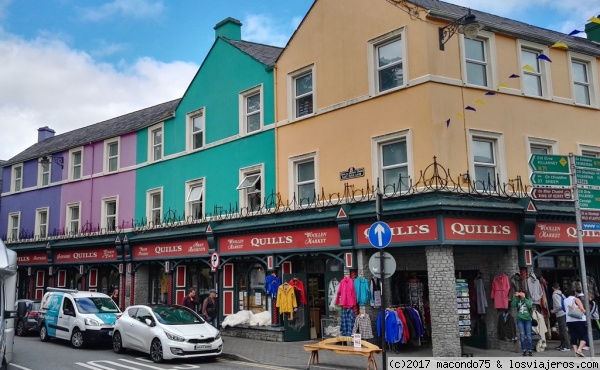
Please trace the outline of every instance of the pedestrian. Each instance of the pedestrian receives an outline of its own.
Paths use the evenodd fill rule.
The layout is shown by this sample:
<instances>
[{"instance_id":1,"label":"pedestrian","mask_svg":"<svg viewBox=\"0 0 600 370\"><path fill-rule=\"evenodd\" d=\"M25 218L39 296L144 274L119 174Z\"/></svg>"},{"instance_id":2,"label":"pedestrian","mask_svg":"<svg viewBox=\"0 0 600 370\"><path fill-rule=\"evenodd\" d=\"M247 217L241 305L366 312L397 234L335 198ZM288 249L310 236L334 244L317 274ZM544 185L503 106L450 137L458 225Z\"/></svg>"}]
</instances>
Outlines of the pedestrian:
<instances>
[{"instance_id":1,"label":"pedestrian","mask_svg":"<svg viewBox=\"0 0 600 370\"><path fill-rule=\"evenodd\" d=\"M119 289L115 288L110 296L113 301L116 305L118 307L120 307L119 300Z\"/></svg>"},{"instance_id":2,"label":"pedestrian","mask_svg":"<svg viewBox=\"0 0 600 370\"><path fill-rule=\"evenodd\" d=\"M218 302L216 298L216 290L212 288L209 292L209 296L204 300L202 307L202 314L206 321L210 323L213 327L218 328Z\"/></svg>"},{"instance_id":3,"label":"pedestrian","mask_svg":"<svg viewBox=\"0 0 600 370\"><path fill-rule=\"evenodd\" d=\"M569 296L564 300L564 304L567 314L566 320L570 338L570 342L576 357L585 357L585 355L581 352L588 342L587 327L587 323L585 313L585 309L580 298L576 297L576 293L574 290L570 290L567 295ZM582 313L579 315L575 313L574 312L578 311Z\"/></svg>"},{"instance_id":4,"label":"pedestrian","mask_svg":"<svg viewBox=\"0 0 600 370\"><path fill-rule=\"evenodd\" d=\"M196 299L195 300L196 294L196 290L192 287L189 291L188 295L183 299L182 304L182 305L187 307L196 312L197 310L198 303Z\"/></svg>"},{"instance_id":5,"label":"pedestrian","mask_svg":"<svg viewBox=\"0 0 600 370\"><path fill-rule=\"evenodd\" d=\"M523 356L532 356L533 345L532 344L532 304L531 300L525 297L525 293L519 290L515 295L511 303L511 307L517 308L517 326L519 331L521 348L523 352Z\"/></svg>"},{"instance_id":6,"label":"pedestrian","mask_svg":"<svg viewBox=\"0 0 600 370\"><path fill-rule=\"evenodd\" d=\"M560 351L570 351L569 346L569 341L568 330L566 322L566 312L563 308L563 300L566 298L560 289L560 284L556 281L552 286L553 292L552 296L553 308L550 313L556 314L555 315L558 325L558 329L560 340L560 345L556 349Z\"/></svg>"}]
</instances>

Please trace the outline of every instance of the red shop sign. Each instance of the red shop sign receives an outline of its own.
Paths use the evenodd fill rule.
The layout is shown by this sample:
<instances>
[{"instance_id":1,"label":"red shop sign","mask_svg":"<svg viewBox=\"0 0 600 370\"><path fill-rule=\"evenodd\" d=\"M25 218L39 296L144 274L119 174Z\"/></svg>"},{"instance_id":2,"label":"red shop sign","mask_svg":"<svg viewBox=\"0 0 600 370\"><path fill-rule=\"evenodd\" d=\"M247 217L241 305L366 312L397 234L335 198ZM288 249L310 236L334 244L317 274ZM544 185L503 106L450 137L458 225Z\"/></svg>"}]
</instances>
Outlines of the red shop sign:
<instances>
[{"instance_id":1,"label":"red shop sign","mask_svg":"<svg viewBox=\"0 0 600 370\"><path fill-rule=\"evenodd\" d=\"M54 261L57 263L86 262L95 261L113 261L117 260L117 256L116 249L113 247L109 248L103 248L83 250L73 251L66 251L56 252L54 255Z\"/></svg>"},{"instance_id":2,"label":"red shop sign","mask_svg":"<svg viewBox=\"0 0 600 370\"><path fill-rule=\"evenodd\" d=\"M392 239L391 243L404 243L422 241L434 241L438 239L438 233L437 222L435 218L431 218L429 219L412 220L404 221L386 222L390 228L392 233ZM373 224L363 224L357 226L357 239L359 245L370 245L369 239L368 239L369 227Z\"/></svg>"},{"instance_id":3,"label":"red shop sign","mask_svg":"<svg viewBox=\"0 0 600 370\"><path fill-rule=\"evenodd\" d=\"M577 229L576 224L566 223L548 223L542 222L536 224L535 234L536 242L555 243L577 243ZM600 243L600 231L594 230L582 230L583 243Z\"/></svg>"},{"instance_id":4,"label":"red shop sign","mask_svg":"<svg viewBox=\"0 0 600 370\"><path fill-rule=\"evenodd\" d=\"M338 228L328 228L309 230L292 231L266 234L258 234L228 237L221 238L219 241L219 250L221 254L244 252L253 252L271 250L287 249L310 248L332 246L339 246L340 244Z\"/></svg>"},{"instance_id":5,"label":"red shop sign","mask_svg":"<svg viewBox=\"0 0 600 370\"><path fill-rule=\"evenodd\" d=\"M495 220L479 220L467 219L445 218L444 220L445 240L488 241L518 241L517 227L515 222L511 221Z\"/></svg>"},{"instance_id":6,"label":"red shop sign","mask_svg":"<svg viewBox=\"0 0 600 370\"><path fill-rule=\"evenodd\" d=\"M38 253L18 253L17 257L18 259L18 264L21 265L42 264L46 264L48 261L46 252L42 252Z\"/></svg>"},{"instance_id":7,"label":"red shop sign","mask_svg":"<svg viewBox=\"0 0 600 370\"><path fill-rule=\"evenodd\" d=\"M188 241L183 241L164 243L160 243L149 245L139 246L133 247L133 258L145 258L166 257L189 256L204 254L208 254L208 245L206 240L190 240Z\"/></svg>"}]
</instances>

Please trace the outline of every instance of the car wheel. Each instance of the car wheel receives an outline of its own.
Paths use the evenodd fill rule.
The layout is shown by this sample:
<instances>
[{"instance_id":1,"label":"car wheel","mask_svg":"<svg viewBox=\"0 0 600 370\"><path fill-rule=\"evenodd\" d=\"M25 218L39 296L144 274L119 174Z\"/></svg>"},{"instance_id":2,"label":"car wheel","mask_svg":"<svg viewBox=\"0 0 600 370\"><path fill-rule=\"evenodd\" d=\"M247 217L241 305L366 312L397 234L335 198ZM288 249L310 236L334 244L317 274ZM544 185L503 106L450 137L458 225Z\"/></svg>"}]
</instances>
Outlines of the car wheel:
<instances>
[{"instance_id":1,"label":"car wheel","mask_svg":"<svg viewBox=\"0 0 600 370\"><path fill-rule=\"evenodd\" d=\"M42 342L48 342L50 339L49 335L48 337L47 329L45 323L41 322L40 327L39 335Z\"/></svg>"},{"instance_id":2,"label":"car wheel","mask_svg":"<svg viewBox=\"0 0 600 370\"><path fill-rule=\"evenodd\" d=\"M24 334L24 322L20 320L19 321L17 325L16 332L17 336L23 336Z\"/></svg>"},{"instance_id":3,"label":"car wheel","mask_svg":"<svg viewBox=\"0 0 600 370\"><path fill-rule=\"evenodd\" d=\"M152 342L150 350L150 355L154 363L159 363L163 361L163 352L162 345L159 339L154 339Z\"/></svg>"},{"instance_id":4,"label":"car wheel","mask_svg":"<svg viewBox=\"0 0 600 370\"><path fill-rule=\"evenodd\" d=\"M113 334L113 342L112 340L113 345L113 349L115 353L121 353L125 352L125 349L122 344L122 339L120 333L117 331L116 330Z\"/></svg>"},{"instance_id":5,"label":"car wheel","mask_svg":"<svg viewBox=\"0 0 600 370\"><path fill-rule=\"evenodd\" d=\"M84 345L84 341L83 334L78 328L74 328L73 331L71 338L71 343L74 348L82 348Z\"/></svg>"}]
</instances>

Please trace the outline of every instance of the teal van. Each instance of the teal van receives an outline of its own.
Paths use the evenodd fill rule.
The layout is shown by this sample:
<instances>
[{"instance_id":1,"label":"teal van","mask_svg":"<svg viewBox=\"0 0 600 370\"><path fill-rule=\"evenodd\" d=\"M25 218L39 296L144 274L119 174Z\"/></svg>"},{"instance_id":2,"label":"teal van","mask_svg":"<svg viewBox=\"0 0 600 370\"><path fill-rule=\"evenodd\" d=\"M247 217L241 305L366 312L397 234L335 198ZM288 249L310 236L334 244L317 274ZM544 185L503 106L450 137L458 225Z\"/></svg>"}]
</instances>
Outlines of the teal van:
<instances>
[{"instance_id":1,"label":"teal van","mask_svg":"<svg viewBox=\"0 0 600 370\"><path fill-rule=\"evenodd\" d=\"M53 338L69 340L74 348L81 348L88 343L111 342L113 327L117 317L122 312L108 295L98 292L84 291L56 288L47 288L47 292L43 295L39 316L39 331L40 339L45 342Z\"/></svg>"}]
</instances>

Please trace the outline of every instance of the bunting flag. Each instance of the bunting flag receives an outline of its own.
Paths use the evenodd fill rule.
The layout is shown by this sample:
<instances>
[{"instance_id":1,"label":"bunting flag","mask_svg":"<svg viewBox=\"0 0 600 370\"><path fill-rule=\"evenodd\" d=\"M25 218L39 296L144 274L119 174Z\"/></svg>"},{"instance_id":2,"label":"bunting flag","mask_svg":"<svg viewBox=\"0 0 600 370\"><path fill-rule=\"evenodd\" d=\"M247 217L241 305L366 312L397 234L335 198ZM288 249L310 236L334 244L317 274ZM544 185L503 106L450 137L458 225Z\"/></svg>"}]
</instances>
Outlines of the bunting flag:
<instances>
[{"instance_id":1,"label":"bunting flag","mask_svg":"<svg viewBox=\"0 0 600 370\"><path fill-rule=\"evenodd\" d=\"M553 62L550 59L550 58L543 54L541 54L537 56L537 59L542 60L548 61L549 62Z\"/></svg>"},{"instance_id":2,"label":"bunting flag","mask_svg":"<svg viewBox=\"0 0 600 370\"><path fill-rule=\"evenodd\" d=\"M477 111L476 110L476 109L470 106L468 106L464 108L466 109L465 110Z\"/></svg>"},{"instance_id":3,"label":"bunting flag","mask_svg":"<svg viewBox=\"0 0 600 370\"><path fill-rule=\"evenodd\" d=\"M516 74L512 74L512 75L508 77L510 78L520 78L520 76Z\"/></svg>"},{"instance_id":4,"label":"bunting flag","mask_svg":"<svg viewBox=\"0 0 600 370\"><path fill-rule=\"evenodd\" d=\"M567 35L571 36L578 35L576 34L582 33L585 31L576 30L576 29L572 31Z\"/></svg>"},{"instance_id":5,"label":"bunting flag","mask_svg":"<svg viewBox=\"0 0 600 370\"><path fill-rule=\"evenodd\" d=\"M482 105L485 105L485 102L480 99L478 99L474 101L476 102L475 103Z\"/></svg>"},{"instance_id":6,"label":"bunting flag","mask_svg":"<svg viewBox=\"0 0 600 370\"><path fill-rule=\"evenodd\" d=\"M534 68L527 64L528 65L523 66L523 69L529 71L533 73L536 73L536 70Z\"/></svg>"},{"instance_id":7,"label":"bunting flag","mask_svg":"<svg viewBox=\"0 0 600 370\"><path fill-rule=\"evenodd\" d=\"M456 116L462 119L466 118L465 117L464 115L460 113L456 113Z\"/></svg>"},{"instance_id":8,"label":"bunting flag","mask_svg":"<svg viewBox=\"0 0 600 370\"><path fill-rule=\"evenodd\" d=\"M447 119L446 124L447 127L449 127L450 123L450 119Z\"/></svg>"},{"instance_id":9,"label":"bunting flag","mask_svg":"<svg viewBox=\"0 0 600 370\"><path fill-rule=\"evenodd\" d=\"M489 91L484 95L494 95L497 94L493 91Z\"/></svg>"},{"instance_id":10,"label":"bunting flag","mask_svg":"<svg viewBox=\"0 0 600 370\"><path fill-rule=\"evenodd\" d=\"M506 85L507 84L502 83L498 84L498 87L501 88L508 88L508 86Z\"/></svg>"},{"instance_id":11,"label":"bunting flag","mask_svg":"<svg viewBox=\"0 0 600 370\"><path fill-rule=\"evenodd\" d=\"M568 46L564 43L559 41L552 45L551 48L568 49Z\"/></svg>"},{"instance_id":12,"label":"bunting flag","mask_svg":"<svg viewBox=\"0 0 600 370\"><path fill-rule=\"evenodd\" d=\"M600 24L600 19L596 17L593 17L591 18L587 21L595 23Z\"/></svg>"}]
</instances>

